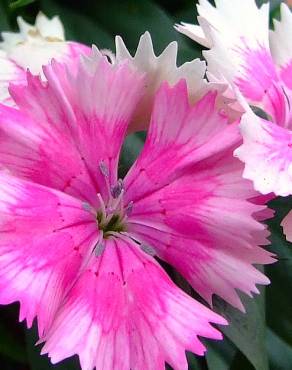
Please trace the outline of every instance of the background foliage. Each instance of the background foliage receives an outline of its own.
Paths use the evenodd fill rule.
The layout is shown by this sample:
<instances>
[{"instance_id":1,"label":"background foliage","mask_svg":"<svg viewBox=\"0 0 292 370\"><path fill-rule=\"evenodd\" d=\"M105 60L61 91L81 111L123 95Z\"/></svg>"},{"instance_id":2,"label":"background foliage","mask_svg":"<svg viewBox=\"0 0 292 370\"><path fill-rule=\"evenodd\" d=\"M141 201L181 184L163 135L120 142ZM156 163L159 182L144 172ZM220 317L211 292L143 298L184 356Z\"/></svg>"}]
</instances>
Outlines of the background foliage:
<instances>
[{"instance_id":1,"label":"background foliage","mask_svg":"<svg viewBox=\"0 0 292 370\"><path fill-rule=\"evenodd\" d=\"M247 310L247 314L242 314L218 299L215 299L214 308L230 320L231 325L224 329L225 340L221 342L208 342L208 353L205 359L188 354L190 370L292 370L292 246L287 243L283 236L280 222L292 206L292 198L283 198L272 201L271 205L276 211L276 217L269 222L272 244L271 248L278 256L278 263L267 268L266 272L273 284L262 290L262 295L253 300L243 296ZM173 24L182 20L194 22L196 14L195 1L190 0L69 0L0 0L0 30L14 30L16 26L16 17L21 14L28 21L33 22L39 9L49 16L59 14L65 26L67 39L72 39L88 44L96 44L101 48L113 49L115 34L121 35L132 52L134 52L140 36L146 29L151 32L154 42L154 48L158 54L170 41L177 40L179 44L179 63L199 57L201 50L197 45L178 33L173 28ZM67 360L57 366L50 365L47 357L39 355L40 348L33 346L37 339L35 329L26 330L24 324L18 324L18 304L0 308L0 370L77 370L79 366L76 358ZM121 163L121 173L125 172L143 145L143 134L130 135L124 146ZM274 17L278 17L280 1L271 1L271 12ZM190 289L180 278L172 272L173 279L185 288Z\"/></svg>"}]
</instances>

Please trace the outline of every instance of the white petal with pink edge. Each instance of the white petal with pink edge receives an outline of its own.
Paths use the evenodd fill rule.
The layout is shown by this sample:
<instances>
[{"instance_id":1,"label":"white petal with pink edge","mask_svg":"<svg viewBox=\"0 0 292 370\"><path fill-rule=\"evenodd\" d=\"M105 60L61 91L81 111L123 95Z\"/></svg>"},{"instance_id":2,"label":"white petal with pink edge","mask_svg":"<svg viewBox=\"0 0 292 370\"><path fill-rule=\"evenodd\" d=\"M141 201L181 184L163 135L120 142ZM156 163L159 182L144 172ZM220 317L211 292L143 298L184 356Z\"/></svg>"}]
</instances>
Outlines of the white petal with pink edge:
<instances>
[{"instance_id":1,"label":"white petal with pink edge","mask_svg":"<svg viewBox=\"0 0 292 370\"><path fill-rule=\"evenodd\" d=\"M236 156L245 163L245 168L243 174L244 177L253 181L256 190L263 194L267 194L273 192L277 195L286 196L292 193L292 133L288 130L270 122L262 119L249 110L243 115L240 126L243 138L243 143L235 152Z\"/></svg>"}]
</instances>

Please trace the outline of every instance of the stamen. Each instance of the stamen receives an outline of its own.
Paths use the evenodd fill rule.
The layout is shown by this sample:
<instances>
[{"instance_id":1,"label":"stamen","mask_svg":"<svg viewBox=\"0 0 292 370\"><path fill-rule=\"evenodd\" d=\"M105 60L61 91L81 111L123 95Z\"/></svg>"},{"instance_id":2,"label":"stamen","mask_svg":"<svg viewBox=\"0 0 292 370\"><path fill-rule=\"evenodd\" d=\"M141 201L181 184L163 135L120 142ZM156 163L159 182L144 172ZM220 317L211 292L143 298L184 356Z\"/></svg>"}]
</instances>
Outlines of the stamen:
<instances>
[{"instance_id":1,"label":"stamen","mask_svg":"<svg viewBox=\"0 0 292 370\"><path fill-rule=\"evenodd\" d=\"M97 194L97 196L100 204L102 216L103 221L105 218L106 220L106 212L107 214L105 204L102 197L100 193Z\"/></svg>"},{"instance_id":2,"label":"stamen","mask_svg":"<svg viewBox=\"0 0 292 370\"><path fill-rule=\"evenodd\" d=\"M99 242L95 247L94 252L95 256L97 257L101 256L105 249L105 244L103 242Z\"/></svg>"},{"instance_id":3,"label":"stamen","mask_svg":"<svg viewBox=\"0 0 292 370\"><path fill-rule=\"evenodd\" d=\"M99 163L99 168L101 172L103 175L104 176L107 178L109 177L109 171L108 167L105 162L106 161L102 160Z\"/></svg>"},{"instance_id":4,"label":"stamen","mask_svg":"<svg viewBox=\"0 0 292 370\"><path fill-rule=\"evenodd\" d=\"M111 189L111 194L114 199L117 199L120 195L123 189L123 183L122 179L119 179L116 185L112 186Z\"/></svg>"},{"instance_id":5,"label":"stamen","mask_svg":"<svg viewBox=\"0 0 292 370\"><path fill-rule=\"evenodd\" d=\"M132 214L133 206L134 202L132 201L130 201L127 206L126 209L126 215L129 216L130 216L131 212Z\"/></svg>"},{"instance_id":6,"label":"stamen","mask_svg":"<svg viewBox=\"0 0 292 370\"><path fill-rule=\"evenodd\" d=\"M91 207L89 203L85 202L82 203L82 208L86 211L90 211L91 209Z\"/></svg>"},{"instance_id":7,"label":"stamen","mask_svg":"<svg viewBox=\"0 0 292 370\"><path fill-rule=\"evenodd\" d=\"M140 245L141 250L145 252L147 254L151 256L155 256L156 255L156 251L151 246L143 244Z\"/></svg>"}]
</instances>

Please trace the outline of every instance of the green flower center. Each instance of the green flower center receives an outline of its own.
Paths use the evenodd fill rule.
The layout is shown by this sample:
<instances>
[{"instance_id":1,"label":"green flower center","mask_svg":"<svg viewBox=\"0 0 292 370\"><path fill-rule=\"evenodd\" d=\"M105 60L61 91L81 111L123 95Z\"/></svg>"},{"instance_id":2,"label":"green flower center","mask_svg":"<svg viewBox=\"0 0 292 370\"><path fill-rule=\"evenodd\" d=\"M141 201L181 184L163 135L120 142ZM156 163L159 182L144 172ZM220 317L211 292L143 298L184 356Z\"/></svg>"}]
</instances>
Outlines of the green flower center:
<instances>
[{"instance_id":1,"label":"green flower center","mask_svg":"<svg viewBox=\"0 0 292 370\"><path fill-rule=\"evenodd\" d=\"M103 235L104 239L108 238L112 233L117 233L126 231L126 226L124 221L120 214L113 214L109 217L104 218L102 212L98 212L96 217L98 224L98 228L103 231Z\"/></svg>"}]
</instances>

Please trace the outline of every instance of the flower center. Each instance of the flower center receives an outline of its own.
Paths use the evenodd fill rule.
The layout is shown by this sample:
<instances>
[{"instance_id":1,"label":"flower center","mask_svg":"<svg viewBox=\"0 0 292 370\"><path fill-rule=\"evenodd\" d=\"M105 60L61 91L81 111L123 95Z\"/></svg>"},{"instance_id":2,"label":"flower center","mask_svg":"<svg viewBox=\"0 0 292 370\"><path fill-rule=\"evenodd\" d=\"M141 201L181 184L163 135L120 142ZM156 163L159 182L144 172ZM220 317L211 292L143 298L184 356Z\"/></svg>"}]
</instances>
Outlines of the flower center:
<instances>
[{"instance_id":1,"label":"flower center","mask_svg":"<svg viewBox=\"0 0 292 370\"><path fill-rule=\"evenodd\" d=\"M105 239L107 238L114 233L118 233L121 232L126 231L126 226L124 221L121 215L119 214L113 214L109 216L111 217L104 218L102 212L98 212L96 217L98 224L100 230L103 231L103 238Z\"/></svg>"},{"instance_id":2,"label":"flower center","mask_svg":"<svg viewBox=\"0 0 292 370\"><path fill-rule=\"evenodd\" d=\"M104 239L106 239L118 233L127 231L126 223L127 217L132 209L132 201L125 208L123 199L124 191L123 182L120 178L114 186L110 186L109 181L109 172L107 167L102 160L99 165L100 171L104 177L108 191L109 196L107 202L105 203L100 193L97 195L100 205L96 215L96 220L98 224L98 227L101 232L100 243Z\"/></svg>"}]
</instances>

